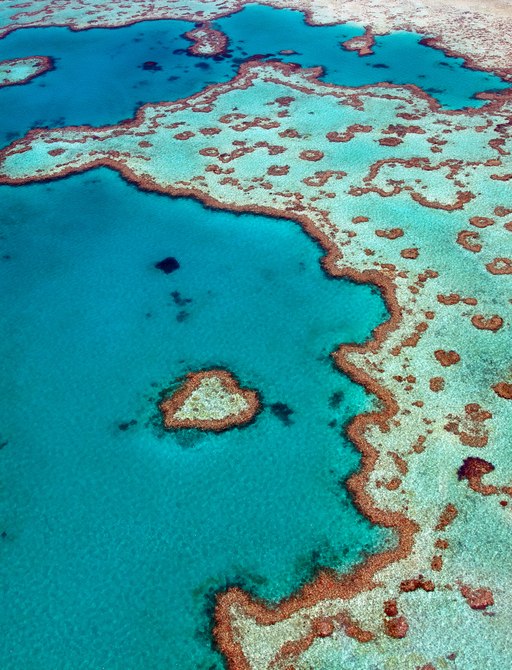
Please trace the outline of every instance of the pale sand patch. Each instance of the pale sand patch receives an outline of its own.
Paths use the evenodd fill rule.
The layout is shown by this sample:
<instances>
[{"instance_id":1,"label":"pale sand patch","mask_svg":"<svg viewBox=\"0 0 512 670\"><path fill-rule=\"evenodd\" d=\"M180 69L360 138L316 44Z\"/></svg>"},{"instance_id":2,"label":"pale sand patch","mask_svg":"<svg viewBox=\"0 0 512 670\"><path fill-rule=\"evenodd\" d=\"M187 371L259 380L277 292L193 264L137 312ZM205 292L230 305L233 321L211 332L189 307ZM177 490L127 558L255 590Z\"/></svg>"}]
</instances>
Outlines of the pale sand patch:
<instances>
[{"instance_id":1,"label":"pale sand patch","mask_svg":"<svg viewBox=\"0 0 512 670\"><path fill-rule=\"evenodd\" d=\"M448 2L445 0L427 0L422 4L445 8L450 7L462 10L469 10L485 14L508 17L512 17L512 3L508 0L451 0Z\"/></svg>"},{"instance_id":2,"label":"pale sand patch","mask_svg":"<svg viewBox=\"0 0 512 670\"><path fill-rule=\"evenodd\" d=\"M202 380L197 388L190 393L185 399L181 407L174 412L174 419L179 421L186 420L194 421L217 420L223 420L228 417L236 415L247 410L249 404L240 393L232 393L227 390L221 380L217 377L210 377Z\"/></svg>"}]
</instances>

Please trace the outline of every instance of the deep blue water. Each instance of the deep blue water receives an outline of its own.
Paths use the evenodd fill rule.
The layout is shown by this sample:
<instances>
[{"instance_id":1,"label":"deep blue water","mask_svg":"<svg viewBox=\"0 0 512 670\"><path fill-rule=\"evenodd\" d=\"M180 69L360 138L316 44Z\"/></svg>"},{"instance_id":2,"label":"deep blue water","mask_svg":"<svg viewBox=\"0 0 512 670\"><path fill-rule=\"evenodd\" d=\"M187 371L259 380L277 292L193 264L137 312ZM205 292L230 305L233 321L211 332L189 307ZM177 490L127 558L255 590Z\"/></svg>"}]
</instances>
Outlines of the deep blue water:
<instances>
[{"instance_id":1,"label":"deep blue water","mask_svg":"<svg viewBox=\"0 0 512 670\"><path fill-rule=\"evenodd\" d=\"M229 57L221 59L190 57L185 50L191 43L182 36L193 24L180 21L153 21L116 29L94 29L78 32L63 28L21 29L0 40L0 60L37 54L53 56L57 68L26 85L0 89L0 104L5 111L0 117L0 143L4 145L32 127L87 124L96 125L111 124L132 116L141 103L180 99L201 90L206 84L227 81L235 75L241 62L257 54L310 66L322 65L326 69L325 80L336 84L354 86L386 81L397 83L414 83L428 91L446 107L482 106L482 102L473 98L475 92L507 88L507 84L495 75L463 68L462 59L448 58L440 51L420 45L418 34L400 33L378 37L373 56L361 57L340 47L340 42L363 32L361 28L351 25L315 27L307 26L301 12L251 5L238 13L218 21L216 25L230 37ZM156 61L162 69L155 71L142 70L142 64L149 60ZM278 55L281 49L292 49L299 53L289 56Z\"/></svg>"},{"instance_id":2,"label":"deep blue water","mask_svg":"<svg viewBox=\"0 0 512 670\"><path fill-rule=\"evenodd\" d=\"M211 647L210 613L215 591L238 583L272 602L292 593L324 564L343 571L393 539L356 512L343 483L359 464L359 456L343 435L346 421L372 404L365 392L334 368L328 354L341 342L362 342L387 315L381 297L369 287L329 278L319 268L320 249L292 223L263 217L213 212L196 203L141 192L105 168L50 184L0 188L0 332L0 587L0 667L7 670L154 669L207 670L222 663ZM217 23L231 37L229 57L218 61L188 56L182 34L192 26L183 22L157 21L114 30L71 31L61 28L20 30L0 41L0 59L45 53L56 58L56 69L24 86L0 89L0 139L4 144L36 125L107 124L131 116L140 103L179 98L233 76L242 60L258 53L273 57L281 48L300 51L289 60L326 67L326 81L350 85L386 80L424 85L447 107L471 106L476 91L505 86L494 76L461 68L461 62L417 44L418 36L402 34L378 38L375 55L364 59L340 49L338 43L362 31L354 27L307 28L300 13L252 6ZM164 433L156 406L161 393L186 372L207 366L225 366L263 395L264 411L250 427L217 435L196 432ZM153 265L169 255L178 258L181 268L170 276L156 270ZM271 409L278 402L292 410L288 420ZM156 60L162 69L149 72L140 68L144 61Z\"/></svg>"}]
</instances>

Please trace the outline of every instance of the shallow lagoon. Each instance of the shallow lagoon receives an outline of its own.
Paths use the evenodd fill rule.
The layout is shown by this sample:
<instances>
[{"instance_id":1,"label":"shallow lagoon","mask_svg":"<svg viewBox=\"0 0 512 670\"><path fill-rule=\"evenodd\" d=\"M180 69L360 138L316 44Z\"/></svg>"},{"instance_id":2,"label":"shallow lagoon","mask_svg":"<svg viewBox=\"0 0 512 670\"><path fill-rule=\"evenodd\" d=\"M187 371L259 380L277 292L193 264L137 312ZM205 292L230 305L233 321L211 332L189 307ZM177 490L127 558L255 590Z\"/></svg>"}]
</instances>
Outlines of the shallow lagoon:
<instances>
[{"instance_id":1,"label":"shallow lagoon","mask_svg":"<svg viewBox=\"0 0 512 670\"><path fill-rule=\"evenodd\" d=\"M462 59L446 57L442 52L419 44L420 36L408 32L377 37L374 56L361 57L340 47L340 43L363 32L361 28L351 25L312 27L305 23L303 13L253 5L214 24L230 36L228 57L221 59L191 57L186 50L192 44L182 36L195 24L181 21L151 21L114 29L93 29L76 32L66 28L21 29L0 40L0 60L37 54L53 56L57 68L24 86L13 86L0 90L0 103L5 111L0 116L0 143L4 145L26 133L32 127L47 126L111 124L132 116L142 103L178 99L199 92L205 85L226 81L234 77L242 62L256 55L297 63L305 67L321 65L325 68L325 81L339 85L356 86L386 81L399 84L415 84L422 87L449 109L483 105L474 96L476 92L507 88L508 84L495 75L462 67ZM145 61L156 61L161 69L147 71L141 67ZM278 53L283 49L292 49L298 52L287 57Z\"/></svg>"},{"instance_id":2,"label":"shallow lagoon","mask_svg":"<svg viewBox=\"0 0 512 670\"><path fill-rule=\"evenodd\" d=\"M239 582L263 597L275 600L292 593L321 564L346 570L387 538L355 510L342 483L358 466L359 456L342 435L346 420L371 405L363 390L335 370L328 354L341 342L363 341L386 315L382 298L369 287L327 277L320 268L321 250L293 223L268 218L209 211L193 201L142 193L106 169L52 183L0 190L3 208L0 278L4 300L1 319L1 419L2 522L0 574L4 589L1 621L4 668L206 668L216 661L210 647L208 610L215 590ZM228 366L246 384L261 391L266 408L251 426L217 435L195 432L163 433L156 407L159 393L186 371L212 365ZM181 268L168 276L153 265L170 254L179 260ZM280 402L294 410L287 421L273 412L269 405Z\"/></svg>"},{"instance_id":3,"label":"shallow lagoon","mask_svg":"<svg viewBox=\"0 0 512 670\"><path fill-rule=\"evenodd\" d=\"M1 189L0 280L4 302L1 313L0 450L1 493L0 564L4 606L0 609L2 667L41 670L107 668L209 668L222 662L211 648L210 613L215 591L235 582L272 601L287 596L324 564L344 571L391 539L382 529L372 527L354 508L342 483L358 467L359 457L342 433L348 419L372 405L364 391L334 369L328 354L341 342L364 341L386 315L381 297L368 287L328 278L319 267L320 250L292 223L260 217L212 212L195 203L140 192L106 169L49 184ZM306 66L324 64L326 81L354 85L386 80L424 85L448 108L474 104L474 92L504 85L496 77L461 68L461 62L417 44L417 36L399 35L378 38L375 55L365 59L339 48L338 43L362 31L353 27L307 28L300 13L253 7L217 23L231 39L229 58L217 61L187 56L183 34L191 25L181 22L150 22L120 29L73 32L63 28L21 30L0 41L1 59L42 52L57 57L57 69L27 85L0 90L4 144L34 125L105 124L130 116L140 103L188 96L210 83L231 78L242 60L252 55L294 48L302 53L289 58ZM218 435L163 432L156 407L159 394L189 369L224 365L263 395L265 410L250 427ZM180 270L168 276L154 269L154 263L170 255L180 260ZM270 408L280 402L293 410L288 421ZM162 70L147 72L139 67L145 60L157 60ZM264 43L254 26L276 27Z\"/></svg>"}]
</instances>

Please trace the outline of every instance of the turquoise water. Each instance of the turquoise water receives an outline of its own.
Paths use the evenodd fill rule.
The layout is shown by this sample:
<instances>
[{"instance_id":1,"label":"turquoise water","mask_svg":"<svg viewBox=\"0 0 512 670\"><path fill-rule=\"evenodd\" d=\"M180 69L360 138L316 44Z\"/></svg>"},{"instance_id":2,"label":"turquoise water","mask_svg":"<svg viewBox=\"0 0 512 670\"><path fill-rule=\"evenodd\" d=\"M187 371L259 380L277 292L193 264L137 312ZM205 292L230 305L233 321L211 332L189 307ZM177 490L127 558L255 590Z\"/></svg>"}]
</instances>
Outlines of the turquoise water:
<instances>
[{"instance_id":1,"label":"turquoise water","mask_svg":"<svg viewBox=\"0 0 512 670\"><path fill-rule=\"evenodd\" d=\"M215 590L236 582L273 601L291 593L321 564L345 570L367 553L381 546L387 535L361 517L349 499L342 483L359 465L358 455L342 434L347 419L370 405L364 391L334 369L328 354L341 342L363 341L386 315L382 298L369 287L327 278L319 266L320 251L298 226L274 219L209 211L194 201L171 199L139 191L106 168L61 181L18 188L0 186L2 204L0 282L2 294L0 357L2 361L0 419L1 510L0 571L2 602L0 613L2 668L46 669L71 668L209 668L219 660L211 648L209 610ZM253 425L218 435L197 432L163 433L155 406L160 392L186 371L212 365L228 366L248 386L260 390L266 407ZM170 255L177 257L181 268L169 276L155 269L154 263ZM271 410L274 403L284 403L293 411L287 423Z\"/></svg>"},{"instance_id":2,"label":"turquoise water","mask_svg":"<svg viewBox=\"0 0 512 670\"><path fill-rule=\"evenodd\" d=\"M269 218L214 212L194 203L141 192L104 168L53 183L0 188L0 287L3 300L0 312L0 581L2 588L0 655L2 670L158 669L204 670L223 666L211 643L211 610L216 591L235 583L272 602L289 595L324 565L343 571L393 539L360 516L344 489L344 481L359 465L359 456L343 435L347 420L371 406L371 398L333 367L329 354L340 342L362 342L387 315L380 295L369 287L329 278L319 269L320 249L292 223ZM148 22L121 29L74 32L61 28L20 30L0 41L0 60L39 53L56 57L56 69L26 85L0 89L0 136L5 144L34 125L105 124L129 117L140 103L184 97L211 83L231 78L242 61L258 53L272 58L281 48L301 51L288 60L326 67L325 81L354 85L386 80L422 84L449 108L473 104L475 91L505 87L497 77L461 68L461 62L417 44L418 36L402 34L378 38L375 55L365 59L339 49L338 43L362 31L353 27L308 28L299 13L252 6L217 23L231 37L228 57L216 60L189 57L182 34L192 26L183 22ZM187 371L212 366L226 367L263 396L264 410L250 427L215 435L191 431L164 433L156 405L162 393ZM181 268L169 276L155 269L154 264L169 255L177 258ZM156 60L162 69L148 72L140 67L145 60ZM289 408L288 418L275 410L278 402Z\"/></svg>"},{"instance_id":3,"label":"turquoise water","mask_svg":"<svg viewBox=\"0 0 512 670\"><path fill-rule=\"evenodd\" d=\"M461 59L448 58L440 51L419 45L420 35L401 33L378 37L373 56L361 57L340 47L340 42L363 32L357 26L312 27L305 24L303 13L253 5L216 23L230 38L228 57L223 59L190 57L185 50L191 43L182 36L193 24L181 21L162 21L146 22L118 29L94 29L78 32L63 28L21 29L0 40L0 60L37 54L53 56L57 68L24 86L14 86L0 90L0 103L7 113L0 115L0 143L4 145L33 127L88 124L99 125L114 123L133 116L136 108L144 103L186 97L202 89L206 84L227 81L235 75L241 63L257 54L307 66L321 65L326 69L325 81L341 85L356 86L384 81L421 86L448 108L479 107L484 103L473 98L475 92L507 88L507 84L495 75L463 68ZM161 69L156 71L142 70L142 64L149 60L157 62ZM293 49L299 53L289 56L279 55L280 49Z\"/></svg>"}]
</instances>

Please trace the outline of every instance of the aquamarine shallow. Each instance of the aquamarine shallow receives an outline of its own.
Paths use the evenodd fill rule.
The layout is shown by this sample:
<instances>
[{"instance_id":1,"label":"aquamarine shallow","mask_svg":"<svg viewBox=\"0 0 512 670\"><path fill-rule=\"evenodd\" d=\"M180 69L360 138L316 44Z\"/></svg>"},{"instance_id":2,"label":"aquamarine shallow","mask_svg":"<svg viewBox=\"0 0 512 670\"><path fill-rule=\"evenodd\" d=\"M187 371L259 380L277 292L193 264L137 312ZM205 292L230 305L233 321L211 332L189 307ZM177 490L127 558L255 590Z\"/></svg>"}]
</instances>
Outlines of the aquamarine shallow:
<instances>
[{"instance_id":1,"label":"aquamarine shallow","mask_svg":"<svg viewBox=\"0 0 512 670\"><path fill-rule=\"evenodd\" d=\"M371 406L371 398L334 368L329 355L340 342L363 342L387 316L381 296L369 287L330 278L319 268L320 250L293 223L261 217L213 212L195 202L141 193L112 172L103 169L50 184L0 188L0 284L2 295L0 354L0 438L1 504L0 575L2 590L0 652L1 668L39 670L179 668L185 670L221 667L223 661L211 647L211 608L216 591L236 583L273 602L292 593L322 565L346 572L365 555L394 540L356 511L342 484L360 460L342 432L349 418ZM142 102L180 98L233 75L241 60L257 53L274 55L284 47L301 51L289 60L326 67L326 81L351 85L388 79L397 83L423 83L448 107L471 105L475 91L505 86L498 78L461 68L461 62L417 44L418 36L394 35L378 39L375 56L366 59L339 49L339 42L362 31L353 27L310 28L299 13L254 6L217 23L231 37L231 57L221 61L192 58L182 51L189 44L180 35L192 26L182 22L149 22L117 30L93 30L77 33L57 28L18 31L1 41L2 59L45 52L57 57L57 69L25 86L0 90L4 143L35 125L106 124L128 117ZM225 366L262 395L265 410L250 427L217 435L194 432L164 433L157 408L158 396L188 370ZM180 261L180 270L166 277L153 264L171 255ZM271 411L272 404L285 403L293 412L288 423ZM160 62L163 69L146 73L139 66L148 59ZM266 24L271 32L253 29Z\"/></svg>"},{"instance_id":2,"label":"aquamarine shallow","mask_svg":"<svg viewBox=\"0 0 512 670\"><path fill-rule=\"evenodd\" d=\"M206 668L214 664L208 613L214 591L237 582L274 601L293 592L321 564L344 570L382 544L386 535L361 517L348 498L342 482L358 466L358 456L342 435L346 419L370 405L364 391L335 370L328 354L342 341L363 341L386 314L381 297L368 287L328 278L319 266L320 250L290 222L208 211L192 200L174 200L140 192L112 172L101 170L51 184L0 189L4 207L2 253L11 256L1 262L2 307L0 435L9 443L0 451L3 489L0 575L4 592L1 614L3 668ZM266 408L252 426L218 435L195 433L163 434L156 406L158 393L186 371L214 365L228 367L247 385L260 391ZM169 276L152 265L170 254L178 258L181 268ZM280 401L294 410L288 426L268 406ZM190 302L179 307L170 296L175 291ZM138 422L124 431L118 426L133 420Z\"/></svg>"}]
</instances>

